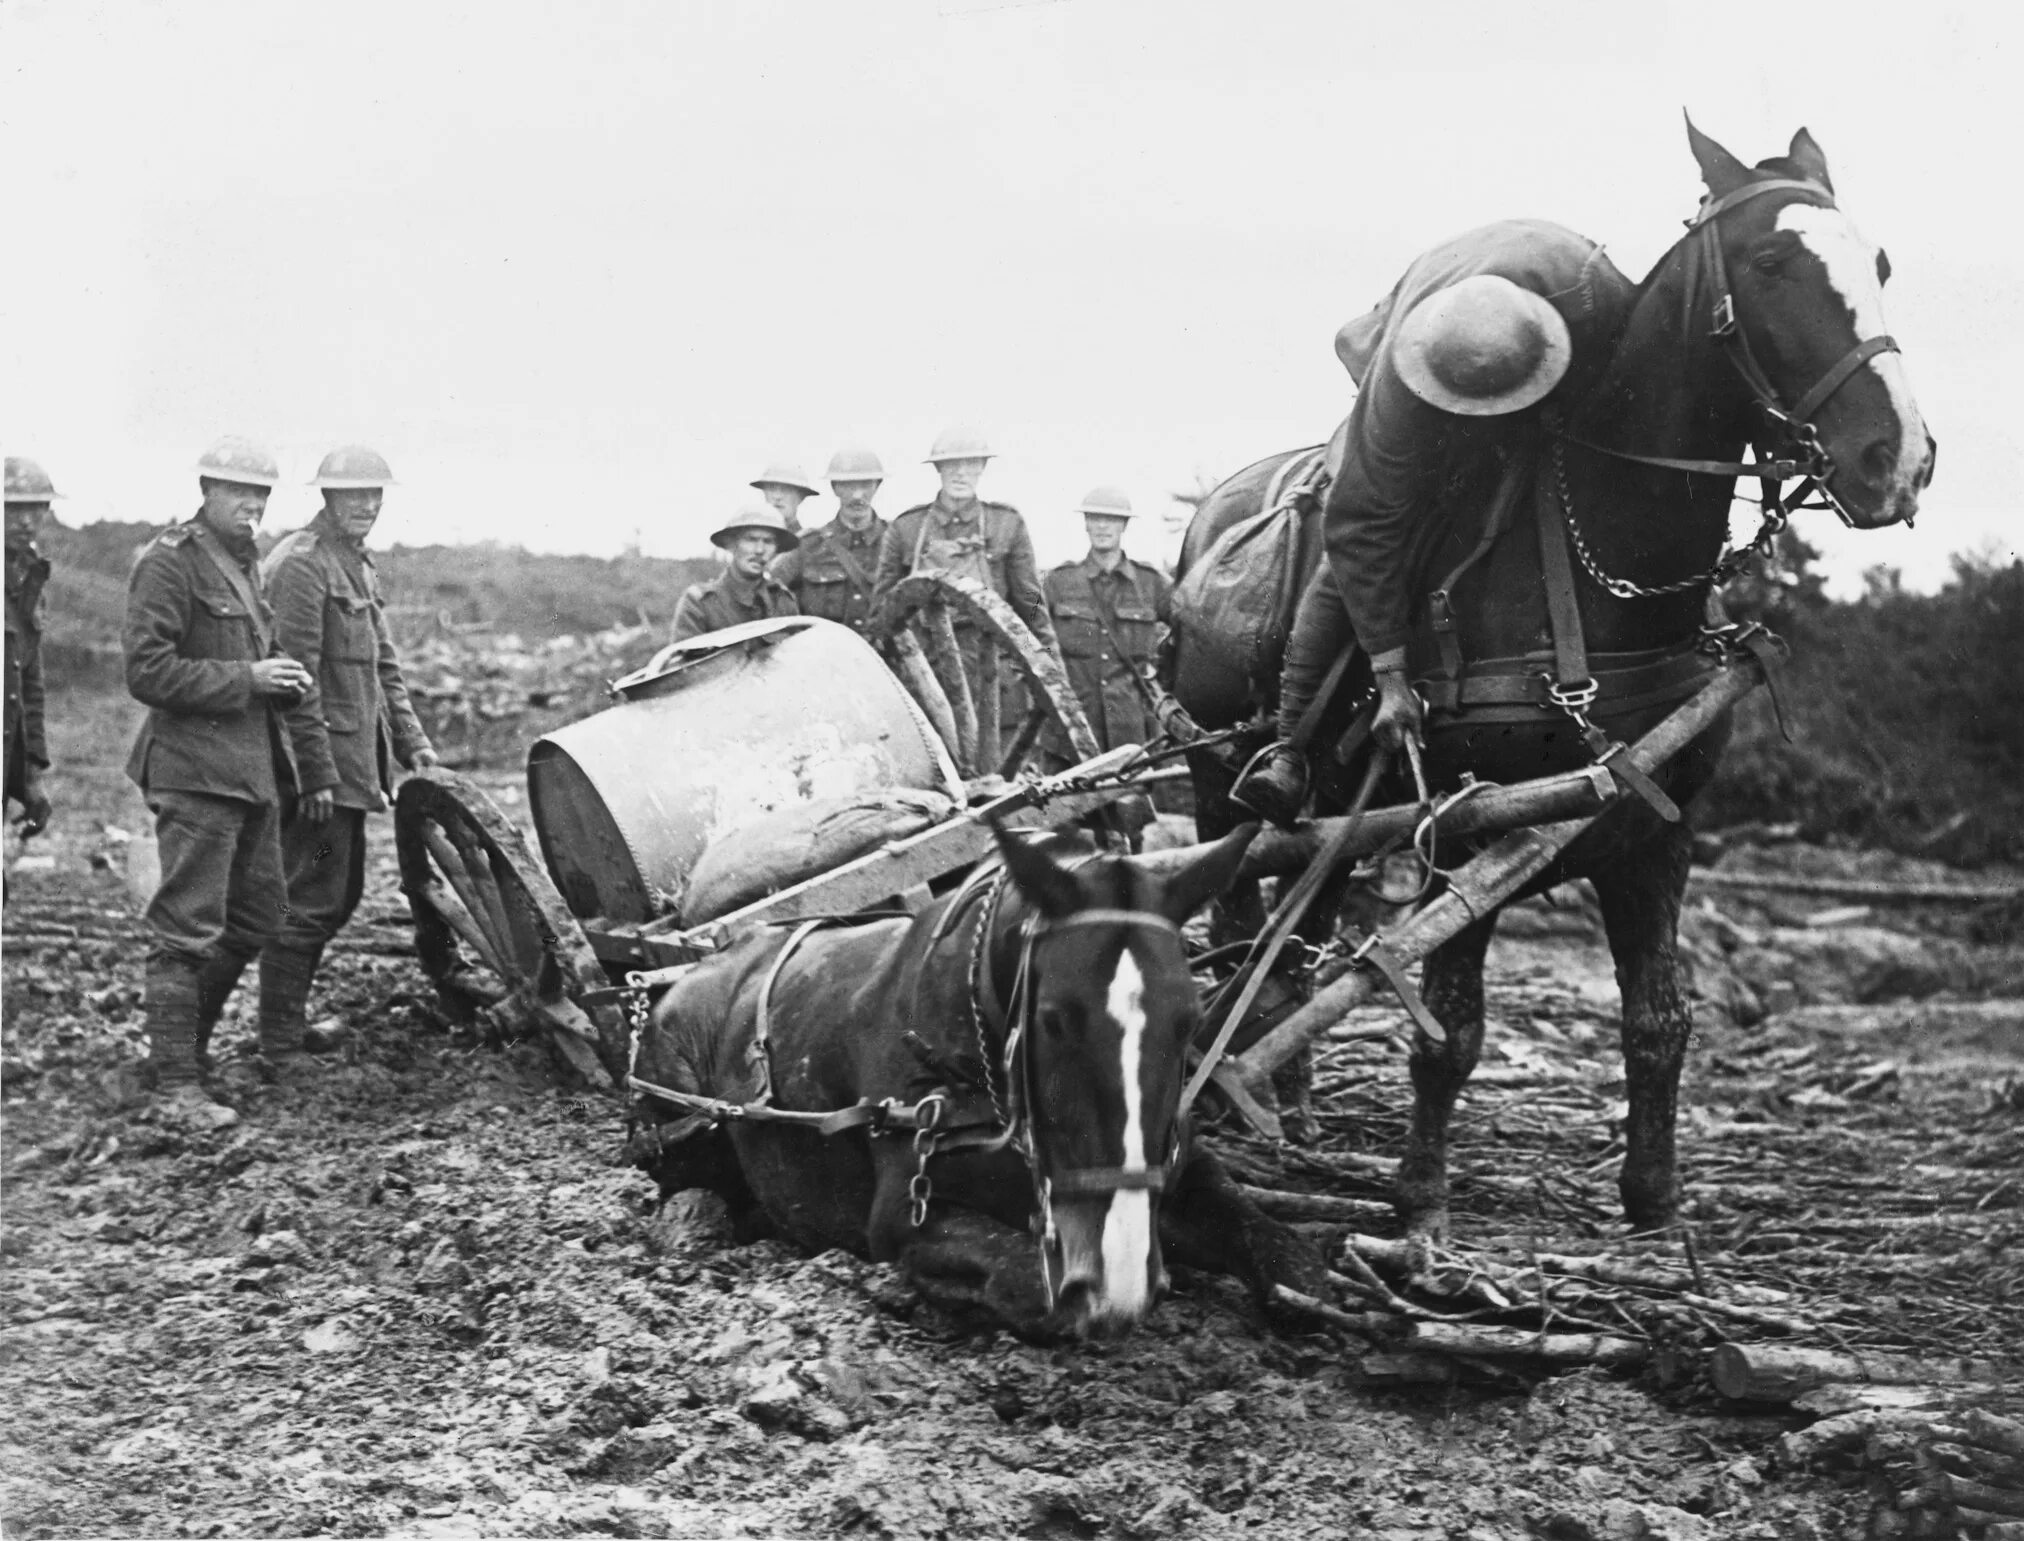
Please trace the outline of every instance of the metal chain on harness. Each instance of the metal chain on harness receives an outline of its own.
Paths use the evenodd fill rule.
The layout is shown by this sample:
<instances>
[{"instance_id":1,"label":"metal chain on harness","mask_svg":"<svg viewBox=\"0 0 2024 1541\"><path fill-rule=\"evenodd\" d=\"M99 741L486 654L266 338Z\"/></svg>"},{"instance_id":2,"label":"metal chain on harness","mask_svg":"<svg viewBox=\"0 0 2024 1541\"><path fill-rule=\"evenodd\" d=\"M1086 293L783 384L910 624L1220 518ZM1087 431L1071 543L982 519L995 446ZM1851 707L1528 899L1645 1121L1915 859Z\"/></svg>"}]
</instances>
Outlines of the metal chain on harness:
<instances>
[{"instance_id":1,"label":"metal chain on harness","mask_svg":"<svg viewBox=\"0 0 2024 1541\"><path fill-rule=\"evenodd\" d=\"M1749 560L1768 556L1777 535L1787 527L1788 516L1782 501L1774 497L1761 501L1762 516L1758 532L1748 544L1725 553L1709 569L1663 585L1648 585L1606 573L1592 553L1576 515L1565 465L1565 439L1556 434L1552 439L1550 451L1555 491L1566 529L1578 559L1590 579L1613 596L1622 599L1665 597L1725 583L1740 573ZM1592 695L1582 706L1592 704Z\"/></svg>"}]
</instances>

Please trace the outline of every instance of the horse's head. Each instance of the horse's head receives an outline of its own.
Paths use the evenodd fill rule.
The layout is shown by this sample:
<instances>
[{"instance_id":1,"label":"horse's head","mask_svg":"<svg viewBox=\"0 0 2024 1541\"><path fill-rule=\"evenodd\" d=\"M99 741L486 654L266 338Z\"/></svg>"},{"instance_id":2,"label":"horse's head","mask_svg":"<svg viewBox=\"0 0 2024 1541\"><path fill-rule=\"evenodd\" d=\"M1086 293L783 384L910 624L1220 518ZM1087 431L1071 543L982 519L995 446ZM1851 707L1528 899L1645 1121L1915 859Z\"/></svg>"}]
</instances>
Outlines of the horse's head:
<instances>
[{"instance_id":1,"label":"horse's head","mask_svg":"<svg viewBox=\"0 0 2024 1541\"><path fill-rule=\"evenodd\" d=\"M1176 1176L1177 1112L1188 1046L1201 1021L1197 990L1181 945L1180 923L1230 882L1256 826L1245 826L1178 872L1157 878L1121 858L1095 857L1071 868L1043 845L1000 833L1007 873L1026 910L1029 940L1016 1012L1024 1034L1008 1068L1029 1138L1049 1295L1058 1316L1074 1332L1101 1336L1128 1330L1142 1319L1166 1284L1154 1214L1165 1184Z\"/></svg>"},{"instance_id":2,"label":"horse's head","mask_svg":"<svg viewBox=\"0 0 2024 1541\"><path fill-rule=\"evenodd\" d=\"M1688 122L1689 139L1709 192L1700 219L1711 227L1727 277L1739 339L1732 348L1748 379L1753 363L1776 398L1770 405L1791 415L1802 449L1813 432L1830 468L1822 484L1847 522L1862 529L1912 521L1921 491L1932 479L1936 447L1919 412L1905 366L1885 326L1881 289L1891 270L1883 252L1868 242L1835 203L1825 156L1805 128L1796 133L1787 154L1748 167ZM1760 195L1745 189L1769 183Z\"/></svg>"}]
</instances>

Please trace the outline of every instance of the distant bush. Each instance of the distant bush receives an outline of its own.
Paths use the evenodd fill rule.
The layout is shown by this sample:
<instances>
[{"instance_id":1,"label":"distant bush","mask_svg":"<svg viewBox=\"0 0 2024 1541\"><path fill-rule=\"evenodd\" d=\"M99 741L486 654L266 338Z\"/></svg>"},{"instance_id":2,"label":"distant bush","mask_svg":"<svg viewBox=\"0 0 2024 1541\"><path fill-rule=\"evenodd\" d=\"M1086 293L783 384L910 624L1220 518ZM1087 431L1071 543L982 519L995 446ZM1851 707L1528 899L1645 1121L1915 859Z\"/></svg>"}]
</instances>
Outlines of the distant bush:
<instances>
[{"instance_id":1,"label":"distant bush","mask_svg":"<svg viewBox=\"0 0 2024 1541\"><path fill-rule=\"evenodd\" d=\"M1716 782L1700 803L1698 821L1710 827L1748 820L1797 821L1810 838L1839 835L1974 866L1993 860L2024 860L2024 689L2018 684L2024 652L2024 566L1957 558L1952 582L1932 596L1903 593L1892 571L1874 571L1862 600L1832 604L1804 585L1774 583L1744 595L1793 646L1778 685L1796 740L1788 745L1779 734L1769 700L1759 694L1738 708L1736 735Z\"/></svg>"}]
</instances>

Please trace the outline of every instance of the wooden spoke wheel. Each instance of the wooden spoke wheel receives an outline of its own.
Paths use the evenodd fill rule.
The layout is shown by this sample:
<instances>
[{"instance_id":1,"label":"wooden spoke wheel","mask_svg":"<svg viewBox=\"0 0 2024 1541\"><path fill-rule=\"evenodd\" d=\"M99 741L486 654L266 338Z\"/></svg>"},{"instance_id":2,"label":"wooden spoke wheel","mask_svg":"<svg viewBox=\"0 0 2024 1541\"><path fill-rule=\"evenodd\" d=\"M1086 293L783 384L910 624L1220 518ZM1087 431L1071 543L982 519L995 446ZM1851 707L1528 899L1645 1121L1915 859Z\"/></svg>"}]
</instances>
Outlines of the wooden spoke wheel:
<instances>
[{"instance_id":1,"label":"wooden spoke wheel","mask_svg":"<svg viewBox=\"0 0 2024 1541\"><path fill-rule=\"evenodd\" d=\"M607 1004L587 1011L577 999L608 981L585 936L520 831L477 784L455 772L434 768L406 779L395 799L396 842L402 883L414 918L417 954L452 1019L493 1026L506 1037L546 1034L569 1069L593 1086L608 1086L625 1062L626 1030L618 1009Z\"/></svg>"},{"instance_id":2,"label":"wooden spoke wheel","mask_svg":"<svg viewBox=\"0 0 2024 1541\"><path fill-rule=\"evenodd\" d=\"M1057 654L1043 645L1003 598L971 577L923 572L901 580L892 592L888 647L898 673L947 744L966 778L994 774L1009 777L1038 764L1043 752L1065 753L1071 765L1093 758L1100 749ZM1017 722L1003 720L1001 681L1016 679L1025 687L1014 698L1024 703ZM968 656L958 633L958 621L971 639Z\"/></svg>"}]
</instances>

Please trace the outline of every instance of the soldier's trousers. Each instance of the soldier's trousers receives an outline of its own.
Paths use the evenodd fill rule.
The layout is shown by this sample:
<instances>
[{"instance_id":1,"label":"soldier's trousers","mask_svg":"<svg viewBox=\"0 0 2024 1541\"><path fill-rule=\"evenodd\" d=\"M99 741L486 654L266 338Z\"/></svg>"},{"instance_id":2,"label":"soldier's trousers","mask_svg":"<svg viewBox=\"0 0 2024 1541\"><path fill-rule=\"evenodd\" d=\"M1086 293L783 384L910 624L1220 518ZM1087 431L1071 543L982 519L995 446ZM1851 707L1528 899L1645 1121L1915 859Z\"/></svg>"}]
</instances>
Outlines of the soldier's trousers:
<instances>
[{"instance_id":1,"label":"soldier's trousers","mask_svg":"<svg viewBox=\"0 0 2024 1541\"><path fill-rule=\"evenodd\" d=\"M198 967L230 957L250 961L277 932L286 896L279 837L279 811L275 804L180 790L153 790L149 796L160 854L161 880L145 916L153 935L150 958L185 962Z\"/></svg>"},{"instance_id":2,"label":"soldier's trousers","mask_svg":"<svg viewBox=\"0 0 2024 1541\"><path fill-rule=\"evenodd\" d=\"M1299 603L1283 657L1277 729L1281 740L1291 740L1341 654L1355 643L1355 631L1330 565L1324 560L1318 567Z\"/></svg>"},{"instance_id":3,"label":"soldier's trousers","mask_svg":"<svg viewBox=\"0 0 2024 1541\"><path fill-rule=\"evenodd\" d=\"M305 952L319 950L347 924L359 904L363 892L366 811L338 806L327 821L318 826L299 816L283 831L282 850L288 905L276 940L282 947Z\"/></svg>"}]
</instances>

